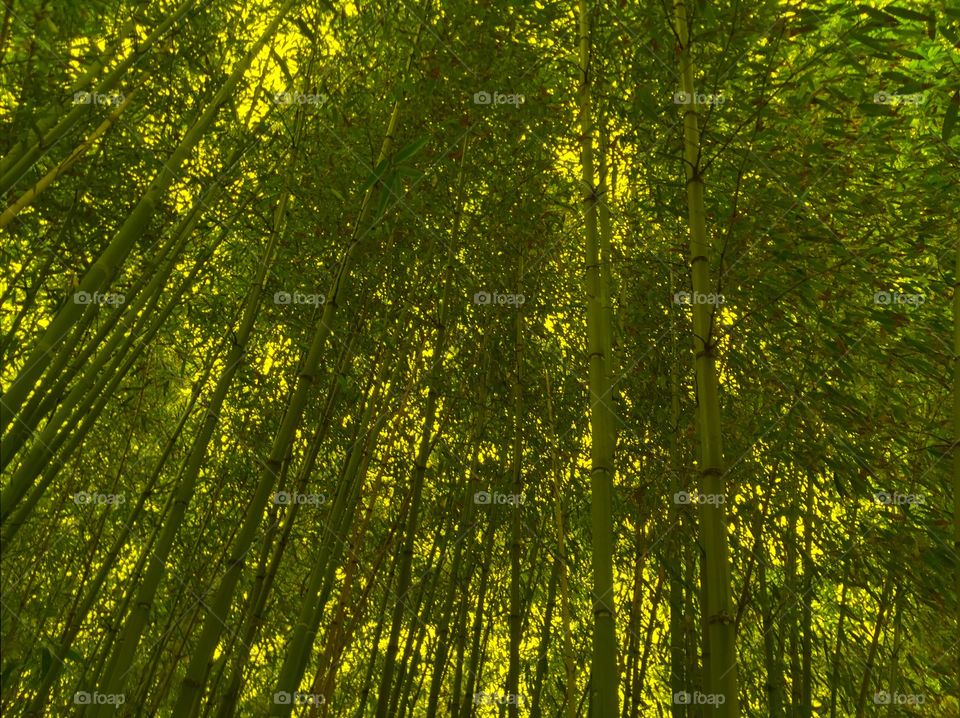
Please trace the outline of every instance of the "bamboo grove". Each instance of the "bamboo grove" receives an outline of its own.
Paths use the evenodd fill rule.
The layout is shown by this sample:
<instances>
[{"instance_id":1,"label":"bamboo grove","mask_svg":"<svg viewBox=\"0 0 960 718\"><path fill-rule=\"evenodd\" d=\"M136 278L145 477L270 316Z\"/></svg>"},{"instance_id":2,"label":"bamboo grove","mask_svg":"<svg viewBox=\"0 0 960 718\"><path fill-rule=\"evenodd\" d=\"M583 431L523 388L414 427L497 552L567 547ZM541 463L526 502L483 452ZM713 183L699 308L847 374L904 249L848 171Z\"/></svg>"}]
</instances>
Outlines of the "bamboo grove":
<instances>
[{"instance_id":1,"label":"bamboo grove","mask_svg":"<svg viewBox=\"0 0 960 718\"><path fill-rule=\"evenodd\" d=\"M960 716L960 169L960 7L950 0L842 2L400 0L396 2L177 0L7 0L0 12L0 432L2 575L0 710L11 716L219 718L292 715L355 718L764 718Z\"/></svg>"}]
</instances>

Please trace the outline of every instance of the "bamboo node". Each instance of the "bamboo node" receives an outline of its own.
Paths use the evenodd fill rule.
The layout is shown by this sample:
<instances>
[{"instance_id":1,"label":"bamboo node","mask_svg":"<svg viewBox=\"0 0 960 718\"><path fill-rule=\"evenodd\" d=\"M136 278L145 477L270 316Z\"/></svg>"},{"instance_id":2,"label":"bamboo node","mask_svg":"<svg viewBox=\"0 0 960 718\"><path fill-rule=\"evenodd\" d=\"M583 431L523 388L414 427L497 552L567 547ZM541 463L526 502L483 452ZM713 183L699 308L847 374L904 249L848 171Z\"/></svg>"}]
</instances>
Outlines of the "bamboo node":
<instances>
[{"instance_id":1,"label":"bamboo node","mask_svg":"<svg viewBox=\"0 0 960 718\"><path fill-rule=\"evenodd\" d=\"M735 623L735 617L725 611L720 611L720 612L709 617L708 623L712 624L714 623L731 624Z\"/></svg>"}]
</instances>

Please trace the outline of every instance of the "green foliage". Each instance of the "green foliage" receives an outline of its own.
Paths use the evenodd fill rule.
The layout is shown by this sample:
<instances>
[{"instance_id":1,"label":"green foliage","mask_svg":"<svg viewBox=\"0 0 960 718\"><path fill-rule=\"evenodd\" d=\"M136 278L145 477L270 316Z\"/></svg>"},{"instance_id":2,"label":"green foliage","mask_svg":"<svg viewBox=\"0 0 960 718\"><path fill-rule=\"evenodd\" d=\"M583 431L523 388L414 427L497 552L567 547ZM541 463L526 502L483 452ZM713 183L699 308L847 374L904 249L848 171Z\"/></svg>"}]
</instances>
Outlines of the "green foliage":
<instances>
[{"instance_id":1,"label":"green foliage","mask_svg":"<svg viewBox=\"0 0 960 718\"><path fill-rule=\"evenodd\" d=\"M688 3L693 92L685 105L671 3L588 3L592 137L583 132L577 3L296 1L273 31L277 2L10 2L0 13L0 370L3 474L0 708L6 716L318 716L425 718L509 715L598 717L598 686L613 686L622 716L705 718L672 694L710 695L704 636L711 634L703 588L719 543L707 508L674 499L701 490L703 436L722 437L723 506L740 716L958 716L959 425L956 291L960 11L950 2ZM599 559L610 545L614 637L602 642L612 668L593 678ZM703 239L691 245L687 170L703 179ZM718 421L697 418L707 393L705 342L715 358ZM604 527L597 474L610 470L612 543ZM684 116L696 109L696 152L684 155ZM680 291L724 298L695 308L673 299ZM584 148L593 151L593 188L582 183ZM82 701L95 693L124 695L122 705ZM692 278L697 252L706 252L706 275ZM584 198L596 198L596 222L584 214ZM290 686L319 705L297 707Z\"/></svg>"}]
</instances>

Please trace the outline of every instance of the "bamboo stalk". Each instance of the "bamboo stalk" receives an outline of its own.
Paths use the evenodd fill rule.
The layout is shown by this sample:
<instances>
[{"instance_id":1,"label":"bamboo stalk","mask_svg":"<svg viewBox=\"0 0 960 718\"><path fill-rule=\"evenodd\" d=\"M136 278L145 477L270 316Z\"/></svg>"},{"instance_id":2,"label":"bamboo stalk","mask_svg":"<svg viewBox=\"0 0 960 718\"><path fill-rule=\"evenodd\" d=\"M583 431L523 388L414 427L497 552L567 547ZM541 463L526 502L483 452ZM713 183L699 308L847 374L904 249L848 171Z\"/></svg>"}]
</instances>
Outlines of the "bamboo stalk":
<instances>
[{"instance_id":1,"label":"bamboo stalk","mask_svg":"<svg viewBox=\"0 0 960 718\"><path fill-rule=\"evenodd\" d=\"M604 289L597 224L597 188L594 183L593 152L593 122L591 106L591 18L587 0L578 0L580 84L579 105L582 201L586 238L587 349L589 358L591 437L591 509L594 631L592 665L591 702L593 718L618 718L618 679L613 570L613 532L612 503L615 441L613 416L610 407L610 358L604 351L611 343L607 334L609 326L604 309Z\"/></svg>"},{"instance_id":2,"label":"bamboo stalk","mask_svg":"<svg viewBox=\"0 0 960 718\"><path fill-rule=\"evenodd\" d=\"M699 509L704 556L705 604L703 614L705 625L705 642L709 645L708 692L725 698L715 711L718 718L737 718L739 714L738 674L730 570L725 519L725 502L701 502ZM708 304L694 303L692 312L700 443L700 492L709 496L726 496L716 358L716 342L713 312ZM704 182L701 170L701 148L697 104L684 104L684 155L690 235L690 255L693 292L707 295L710 291L709 261L705 217ZM675 0L673 9L680 61L681 90L692 97L694 93L694 70L690 52L689 31L684 0Z\"/></svg>"}]
</instances>

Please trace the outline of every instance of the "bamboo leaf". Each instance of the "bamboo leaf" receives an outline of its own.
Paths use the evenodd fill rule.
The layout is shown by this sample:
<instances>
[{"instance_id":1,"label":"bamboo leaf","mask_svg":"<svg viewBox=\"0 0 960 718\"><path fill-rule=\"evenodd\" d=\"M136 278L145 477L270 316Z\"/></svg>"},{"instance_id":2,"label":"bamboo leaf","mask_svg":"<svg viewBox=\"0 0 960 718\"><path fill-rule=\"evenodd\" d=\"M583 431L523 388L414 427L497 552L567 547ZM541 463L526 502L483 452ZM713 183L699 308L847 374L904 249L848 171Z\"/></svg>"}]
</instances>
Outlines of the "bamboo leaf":
<instances>
[{"instance_id":1,"label":"bamboo leaf","mask_svg":"<svg viewBox=\"0 0 960 718\"><path fill-rule=\"evenodd\" d=\"M316 34L306 23L302 18L298 17L294 17L293 21L301 31L304 37L313 40Z\"/></svg>"},{"instance_id":2,"label":"bamboo leaf","mask_svg":"<svg viewBox=\"0 0 960 718\"><path fill-rule=\"evenodd\" d=\"M394 163L398 165L415 156L418 152L424 148L429 141L430 137L423 137L410 143L396 153L394 159Z\"/></svg>"},{"instance_id":3,"label":"bamboo leaf","mask_svg":"<svg viewBox=\"0 0 960 718\"><path fill-rule=\"evenodd\" d=\"M958 113L958 108L960 108L960 94L955 93L952 101L948 103L945 114L942 129L941 138L945 144L950 140L953 135L956 126Z\"/></svg>"},{"instance_id":4,"label":"bamboo leaf","mask_svg":"<svg viewBox=\"0 0 960 718\"><path fill-rule=\"evenodd\" d=\"M389 160L384 159L373 169L364 185L360 189L361 192L365 192L379 182L389 166Z\"/></svg>"},{"instance_id":5,"label":"bamboo leaf","mask_svg":"<svg viewBox=\"0 0 960 718\"><path fill-rule=\"evenodd\" d=\"M904 19L924 22L928 22L932 19L932 15L920 13L916 11L892 5L889 5L883 8L884 12L897 17Z\"/></svg>"}]
</instances>

